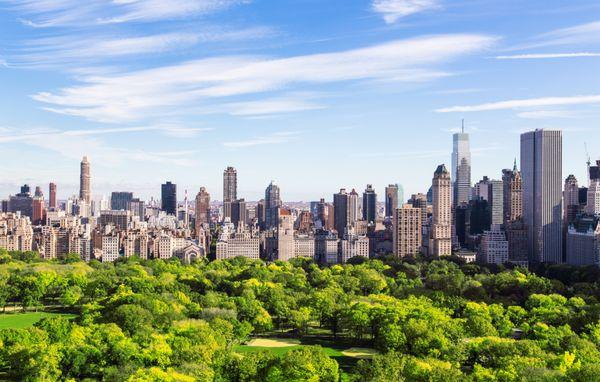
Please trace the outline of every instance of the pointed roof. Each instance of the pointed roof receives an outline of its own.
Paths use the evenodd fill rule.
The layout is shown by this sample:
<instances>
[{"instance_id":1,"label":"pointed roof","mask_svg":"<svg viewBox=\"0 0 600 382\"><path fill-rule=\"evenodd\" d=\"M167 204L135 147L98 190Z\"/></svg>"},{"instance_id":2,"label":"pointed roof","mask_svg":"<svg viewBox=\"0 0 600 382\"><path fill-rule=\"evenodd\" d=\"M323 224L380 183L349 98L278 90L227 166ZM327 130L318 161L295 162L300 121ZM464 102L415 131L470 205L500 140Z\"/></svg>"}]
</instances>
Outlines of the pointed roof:
<instances>
[{"instance_id":1,"label":"pointed roof","mask_svg":"<svg viewBox=\"0 0 600 382\"><path fill-rule=\"evenodd\" d=\"M440 164L437 168L435 172L433 173L436 175L449 174L449 172L446 167L445 164Z\"/></svg>"}]
</instances>

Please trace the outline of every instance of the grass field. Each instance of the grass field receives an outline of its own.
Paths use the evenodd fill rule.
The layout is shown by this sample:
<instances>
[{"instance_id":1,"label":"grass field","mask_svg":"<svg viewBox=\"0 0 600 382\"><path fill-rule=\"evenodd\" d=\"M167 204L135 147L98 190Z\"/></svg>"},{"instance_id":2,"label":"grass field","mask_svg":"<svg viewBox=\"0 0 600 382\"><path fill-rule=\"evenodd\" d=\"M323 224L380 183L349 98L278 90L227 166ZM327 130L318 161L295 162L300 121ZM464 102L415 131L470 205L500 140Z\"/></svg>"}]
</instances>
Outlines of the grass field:
<instances>
[{"instance_id":1,"label":"grass field","mask_svg":"<svg viewBox=\"0 0 600 382\"><path fill-rule=\"evenodd\" d=\"M60 316L71 319L77 316L73 314L54 313L46 312L30 312L28 313L22 313L0 314L0 329L11 328L26 328L31 326L45 317Z\"/></svg>"},{"instance_id":2,"label":"grass field","mask_svg":"<svg viewBox=\"0 0 600 382\"><path fill-rule=\"evenodd\" d=\"M250 353L262 350L268 351L279 356L285 355L288 351L302 348L309 344L302 344L299 340L272 338L260 338L249 341L246 345L239 345L235 347L235 351L241 354ZM365 359L372 358L376 351L372 349L364 348L341 348L321 343L320 345L328 356L337 360L343 370L349 370L360 359Z\"/></svg>"}]
</instances>

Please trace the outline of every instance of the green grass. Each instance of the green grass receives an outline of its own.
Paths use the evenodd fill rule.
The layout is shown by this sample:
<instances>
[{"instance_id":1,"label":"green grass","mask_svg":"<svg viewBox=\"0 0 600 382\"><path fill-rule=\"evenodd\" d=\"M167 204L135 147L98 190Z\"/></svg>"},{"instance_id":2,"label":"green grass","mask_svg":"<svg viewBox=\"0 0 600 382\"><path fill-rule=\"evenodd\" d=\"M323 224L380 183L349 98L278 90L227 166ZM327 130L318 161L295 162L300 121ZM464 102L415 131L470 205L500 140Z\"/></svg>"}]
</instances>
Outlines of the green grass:
<instances>
[{"instance_id":1,"label":"green grass","mask_svg":"<svg viewBox=\"0 0 600 382\"><path fill-rule=\"evenodd\" d=\"M71 319L77 316L73 314L60 313L40 312L30 312L28 313L22 313L0 314L0 329L13 328L17 329L30 327L45 317L60 316Z\"/></svg>"},{"instance_id":2,"label":"green grass","mask_svg":"<svg viewBox=\"0 0 600 382\"><path fill-rule=\"evenodd\" d=\"M259 351L264 350L268 351L279 356L285 355L288 351L300 349L307 345L298 345L283 347L269 347L259 346L241 345L237 345L234 350L238 353L242 354L246 353L250 353ZM333 348L326 347L322 347L326 354L331 357L344 357L341 351Z\"/></svg>"}]
</instances>

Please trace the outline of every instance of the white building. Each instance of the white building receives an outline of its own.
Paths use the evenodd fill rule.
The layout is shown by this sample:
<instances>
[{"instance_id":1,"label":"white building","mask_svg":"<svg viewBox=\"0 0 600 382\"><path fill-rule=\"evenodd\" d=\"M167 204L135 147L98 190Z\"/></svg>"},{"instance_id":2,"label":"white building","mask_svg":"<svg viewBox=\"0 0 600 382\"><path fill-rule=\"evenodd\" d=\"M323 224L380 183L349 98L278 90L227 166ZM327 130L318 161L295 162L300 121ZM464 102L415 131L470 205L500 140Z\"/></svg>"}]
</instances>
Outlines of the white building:
<instances>
[{"instance_id":1,"label":"white building","mask_svg":"<svg viewBox=\"0 0 600 382\"><path fill-rule=\"evenodd\" d=\"M479 250L480 261L489 264L503 264L508 262L509 254L508 243L504 231L501 230L500 225L493 225L490 230L483 233Z\"/></svg>"},{"instance_id":2,"label":"white building","mask_svg":"<svg viewBox=\"0 0 600 382\"><path fill-rule=\"evenodd\" d=\"M339 245L339 258L341 263L345 263L351 258L359 256L369 259L369 241L368 237L364 236L351 235L347 235L344 239L340 240Z\"/></svg>"}]
</instances>

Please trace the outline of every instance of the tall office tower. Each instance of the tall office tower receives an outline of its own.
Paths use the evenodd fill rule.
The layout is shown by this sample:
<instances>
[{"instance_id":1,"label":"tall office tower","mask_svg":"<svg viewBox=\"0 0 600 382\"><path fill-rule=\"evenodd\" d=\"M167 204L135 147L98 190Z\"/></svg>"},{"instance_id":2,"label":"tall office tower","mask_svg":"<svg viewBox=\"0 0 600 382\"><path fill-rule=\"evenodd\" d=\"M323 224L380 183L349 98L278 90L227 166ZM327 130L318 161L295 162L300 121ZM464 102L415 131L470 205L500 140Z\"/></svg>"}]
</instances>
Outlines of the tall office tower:
<instances>
[{"instance_id":1,"label":"tall office tower","mask_svg":"<svg viewBox=\"0 0 600 382\"><path fill-rule=\"evenodd\" d=\"M169 181L165 182L167 183L161 185L161 209L170 215L176 215L177 211L177 197L176 184L174 184Z\"/></svg>"},{"instance_id":2,"label":"tall office tower","mask_svg":"<svg viewBox=\"0 0 600 382\"><path fill-rule=\"evenodd\" d=\"M231 167L227 167L223 173L223 202L227 201L231 202L237 199L237 172L235 168Z\"/></svg>"},{"instance_id":3,"label":"tall office tower","mask_svg":"<svg viewBox=\"0 0 600 382\"><path fill-rule=\"evenodd\" d=\"M375 223L377 216L377 196L371 184L368 184L363 194L363 220L369 223Z\"/></svg>"},{"instance_id":4,"label":"tall office tower","mask_svg":"<svg viewBox=\"0 0 600 382\"><path fill-rule=\"evenodd\" d=\"M349 213L348 206L348 194L345 189L341 188L339 193L333 194L334 218L334 227L339 237L343 237L346 229L348 225L348 217Z\"/></svg>"},{"instance_id":5,"label":"tall office tower","mask_svg":"<svg viewBox=\"0 0 600 382\"><path fill-rule=\"evenodd\" d=\"M421 209L414 207L410 204L404 204L402 207L398 208L394 211L393 223L393 251L396 256L402 257L415 255L419 253L422 243L422 232Z\"/></svg>"},{"instance_id":6,"label":"tall office tower","mask_svg":"<svg viewBox=\"0 0 600 382\"><path fill-rule=\"evenodd\" d=\"M462 203L468 203L471 187L471 159L469 139L469 135L464 132L464 121L463 124L462 131L453 135L452 169L451 175L453 188L453 198L454 206L460 205Z\"/></svg>"},{"instance_id":7,"label":"tall office tower","mask_svg":"<svg viewBox=\"0 0 600 382\"><path fill-rule=\"evenodd\" d=\"M565 227L565 232L569 225L575 221L575 219L580 212L579 193L579 187L578 182L575 176L571 174L566 178L564 183L563 198L564 213L563 216L563 223Z\"/></svg>"},{"instance_id":8,"label":"tall office tower","mask_svg":"<svg viewBox=\"0 0 600 382\"><path fill-rule=\"evenodd\" d=\"M432 191L433 205L432 224L430 234L430 242L429 246L430 254L434 256L443 256L452 254L452 242L451 238L452 232L452 188L450 174L443 163L437 167L432 180Z\"/></svg>"},{"instance_id":9,"label":"tall office tower","mask_svg":"<svg viewBox=\"0 0 600 382\"><path fill-rule=\"evenodd\" d=\"M502 225L504 220L504 207L503 186L503 182L498 180L491 180L488 190L489 194L488 199L490 206L490 210L491 218L490 220L492 225Z\"/></svg>"},{"instance_id":10,"label":"tall office tower","mask_svg":"<svg viewBox=\"0 0 600 382\"><path fill-rule=\"evenodd\" d=\"M348 222L347 222L349 226L355 227L357 222L361 218L360 214L359 195L354 188L348 195Z\"/></svg>"},{"instance_id":11,"label":"tall office tower","mask_svg":"<svg viewBox=\"0 0 600 382\"><path fill-rule=\"evenodd\" d=\"M57 207L57 201L56 194L57 190L56 185L55 183L50 183L49 186L49 208L54 209L58 208Z\"/></svg>"},{"instance_id":12,"label":"tall office tower","mask_svg":"<svg viewBox=\"0 0 600 382\"><path fill-rule=\"evenodd\" d=\"M504 225L522 218L523 210L523 198L521 172L517 170L516 159L512 170L506 169L503 170L503 188L504 204L503 208L504 216Z\"/></svg>"},{"instance_id":13,"label":"tall office tower","mask_svg":"<svg viewBox=\"0 0 600 382\"><path fill-rule=\"evenodd\" d=\"M80 167L80 191L79 198L89 204L91 200L91 189L90 180L91 182L90 173L90 163L87 156L84 156L81 162Z\"/></svg>"},{"instance_id":14,"label":"tall office tower","mask_svg":"<svg viewBox=\"0 0 600 382\"><path fill-rule=\"evenodd\" d=\"M131 202L133 198L133 192L112 192L111 197L111 210L128 210Z\"/></svg>"},{"instance_id":15,"label":"tall office tower","mask_svg":"<svg viewBox=\"0 0 600 382\"><path fill-rule=\"evenodd\" d=\"M247 208L246 203L244 198L235 200L231 204L231 221L235 227L242 226L240 227L245 227L247 220Z\"/></svg>"},{"instance_id":16,"label":"tall office tower","mask_svg":"<svg viewBox=\"0 0 600 382\"><path fill-rule=\"evenodd\" d=\"M262 199L257 202L256 211L256 215L258 223L258 227L259 226L261 230L264 230L266 222L265 209L265 201L266 200Z\"/></svg>"},{"instance_id":17,"label":"tall office tower","mask_svg":"<svg viewBox=\"0 0 600 382\"><path fill-rule=\"evenodd\" d=\"M484 176L481 180L474 185L472 191L472 199L476 200L477 199L481 199L489 201L491 182L488 176Z\"/></svg>"},{"instance_id":18,"label":"tall office tower","mask_svg":"<svg viewBox=\"0 0 600 382\"><path fill-rule=\"evenodd\" d=\"M207 192L205 187L201 187L199 191L196 196L195 203L195 226L196 232L199 232L202 224L210 224L210 194Z\"/></svg>"},{"instance_id":19,"label":"tall office tower","mask_svg":"<svg viewBox=\"0 0 600 382\"><path fill-rule=\"evenodd\" d=\"M600 160L596 162L596 166L590 166L589 173L589 184L587 192L587 199L586 203L585 212L590 215L600 214Z\"/></svg>"},{"instance_id":20,"label":"tall office tower","mask_svg":"<svg viewBox=\"0 0 600 382\"><path fill-rule=\"evenodd\" d=\"M389 184L385 189L385 217L388 217L392 218L396 209L398 208L399 198L399 186L396 184Z\"/></svg>"},{"instance_id":21,"label":"tall office tower","mask_svg":"<svg viewBox=\"0 0 600 382\"><path fill-rule=\"evenodd\" d=\"M277 227L277 260L287 261L294 257L294 221L289 210L283 209L279 209L281 210L277 213L278 221L275 227Z\"/></svg>"},{"instance_id":22,"label":"tall office tower","mask_svg":"<svg viewBox=\"0 0 600 382\"><path fill-rule=\"evenodd\" d=\"M531 262L547 262L562 263L562 131L538 129L521 135L521 165L523 188L524 222L528 228L529 254Z\"/></svg>"},{"instance_id":23,"label":"tall office tower","mask_svg":"<svg viewBox=\"0 0 600 382\"><path fill-rule=\"evenodd\" d=\"M265 190L265 228L269 229L277 227L278 221L278 216L279 210L282 205L280 197L280 189L273 180Z\"/></svg>"}]
</instances>

